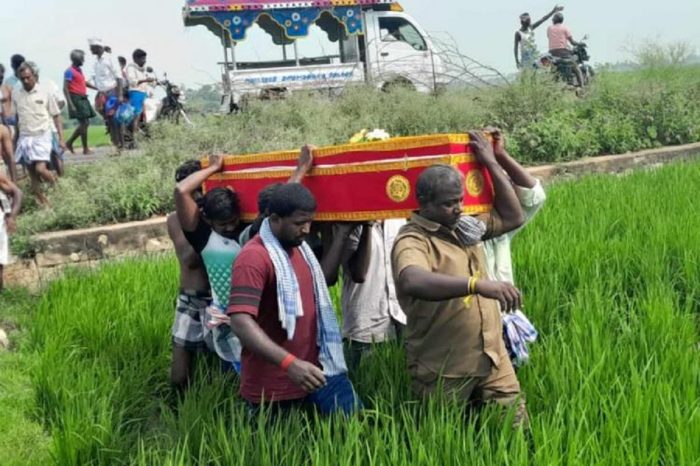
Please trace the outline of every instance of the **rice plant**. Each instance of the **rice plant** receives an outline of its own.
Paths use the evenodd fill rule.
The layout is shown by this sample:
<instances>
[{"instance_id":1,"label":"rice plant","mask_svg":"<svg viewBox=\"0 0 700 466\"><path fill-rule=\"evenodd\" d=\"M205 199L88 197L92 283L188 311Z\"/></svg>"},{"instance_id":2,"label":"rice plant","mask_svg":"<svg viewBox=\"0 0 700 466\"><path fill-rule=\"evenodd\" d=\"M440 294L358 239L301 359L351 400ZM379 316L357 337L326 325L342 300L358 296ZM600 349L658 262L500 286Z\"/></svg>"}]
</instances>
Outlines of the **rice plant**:
<instances>
[{"instance_id":1,"label":"rice plant","mask_svg":"<svg viewBox=\"0 0 700 466\"><path fill-rule=\"evenodd\" d=\"M531 436L512 431L499 412L487 411L473 418L449 400L418 400L411 392L402 348L394 344L379 348L361 364L355 383L368 408L363 415L348 419L322 419L301 412L277 421L250 417L237 393L237 379L214 364L201 364L194 384L182 401L172 397L168 384L170 334L177 284L176 262L170 257L111 264L94 273L78 273L52 284L35 311L28 350L38 358L31 377L40 417L51 435L53 460L58 464L217 465L458 465L561 465L700 465L700 379L698 318L700 309L700 183L700 163L677 165L623 177L597 176L578 182L551 186L546 208L514 243L517 278L525 293L525 309L542 334L534 348L531 364L519 372L532 420Z\"/></svg>"}]
</instances>

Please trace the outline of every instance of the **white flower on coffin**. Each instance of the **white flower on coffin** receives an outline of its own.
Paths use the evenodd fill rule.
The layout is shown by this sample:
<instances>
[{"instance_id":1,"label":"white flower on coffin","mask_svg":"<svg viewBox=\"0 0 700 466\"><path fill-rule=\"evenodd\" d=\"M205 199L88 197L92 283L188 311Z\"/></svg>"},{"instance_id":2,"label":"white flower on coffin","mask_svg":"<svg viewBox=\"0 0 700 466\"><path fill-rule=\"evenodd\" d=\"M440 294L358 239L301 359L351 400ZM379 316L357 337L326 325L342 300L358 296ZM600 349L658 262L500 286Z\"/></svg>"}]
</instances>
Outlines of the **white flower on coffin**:
<instances>
[{"instance_id":1,"label":"white flower on coffin","mask_svg":"<svg viewBox=\"0 0 700 466\"><path fill-rule=\"evenodd\" d=\"M367 129L363 129L351 137L350 142L352 144L367 142L380 141L384 141L389 139L392 137L385 130L381 129L375 129L369 132Z\"/></svg>"},{"instance_id":2,"label":"white flower on coffin","mask_svg":"<svg viewBox=\"0 0 700 466\"><path fill-rule=\"evenodd\" d=\"M368 133L367 133L365 137L367 141L384 141L390 139L390 136L385 130L381 129L374 129L374 130Z\"/></svg>"}]
</instances>

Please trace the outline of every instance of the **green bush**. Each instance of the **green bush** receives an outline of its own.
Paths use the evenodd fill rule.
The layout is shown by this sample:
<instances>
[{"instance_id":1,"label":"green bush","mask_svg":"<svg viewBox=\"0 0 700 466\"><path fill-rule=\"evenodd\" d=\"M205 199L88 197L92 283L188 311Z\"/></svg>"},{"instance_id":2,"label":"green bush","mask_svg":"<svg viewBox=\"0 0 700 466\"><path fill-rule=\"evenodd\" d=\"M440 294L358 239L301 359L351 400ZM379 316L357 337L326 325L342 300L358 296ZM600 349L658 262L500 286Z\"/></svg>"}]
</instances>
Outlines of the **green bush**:
<instances>
[{"instance_id":1,"label":"green bush","mask_svg":"<svg viewBox=\"0 0 700 466\"><path fill-rule=\"evenodd\" d=\"M511 152L523 161L534 164L556 162L585 156L632 151L665 145L700 141L700 68L653 69L630 73L601 73L581 99L546 76L526 75L511 86L481 90L453 90L437 96L420 94L399 88L387 94L367 87L350 87L339 97L300 93L277 102L252 102L242 115L197 117L195 128L158 124L152 128L153 138L143 144L143 154L137 157L109 158L88 167L68 167L68 175L49 196L53 206L50 210L38 208L30 202L19 220L19 234L13 238L13 249L17 254L32 255L31 235L39 232L142 219L166 213L172 209L173 172L183 160L211 153L241 154L294 148L306 143L321 145L344 143L360 128L383 128L395 136L464 131L489 125L501 126L508 136Z\"/></svg>"}]
</instances>

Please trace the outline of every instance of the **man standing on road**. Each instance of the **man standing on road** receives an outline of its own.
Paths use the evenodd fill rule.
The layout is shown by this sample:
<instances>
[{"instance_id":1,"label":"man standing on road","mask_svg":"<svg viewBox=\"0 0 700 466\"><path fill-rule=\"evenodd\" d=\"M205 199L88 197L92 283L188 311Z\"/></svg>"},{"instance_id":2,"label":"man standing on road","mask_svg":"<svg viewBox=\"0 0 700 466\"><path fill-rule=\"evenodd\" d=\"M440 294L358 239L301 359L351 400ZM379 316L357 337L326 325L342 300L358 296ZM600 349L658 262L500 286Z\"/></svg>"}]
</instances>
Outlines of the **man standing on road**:
<instances>
[{"instance_id":1,"label":"man standing on road","mask_svg":"<svg viewBox=\"0 0 700 466\"><path fill-rule=\"evenodd\" d=\"M437 165L429 168L420 175L416 187L419 209L401 230L394 245L392 263L399 301L408 318L405 341L409 369L414 390L420 395L427 396L439 390L448 396L476 407L489 403L515 407L515 425L527 425L527 412L518 381L503 341L500 307L506 312L520 307L521 293L510 284L487 280L487 266L482 247L478 244L481 240L496 237L520 227L524 220L519 201L508 179L496 161L491 144L479 133L470 133L472 151L478 160L491 174L495 190L494 211L474 217L463 217L464 177L451 166Z\"/></svg>"},{"instance_id":2,"label":"man standing on road","mask_svg":"<svg viewBox=\"0 0 700 466\"><path fill-rule=\"evenodd\" d=\"M51 161L49 165L49 168L54 171L58 177L62 177L64 173L64 158L65 148L62 148L59 144L58 132L54 122L52 122L52 144ZM39 70L37 70L37 80L42 86L55 100L61 113L68 103L63 92L56 83L56 82L50 79L41 79L39 75Z\"/></svg>"},{"instance_id":3,"label":"man standing on road","mask_svg":"<svg viewBox=\"0 0 700 466\"><path fill-rule=\"evenodd\" d=\"M132 54L133 62L127 66L125 71L129 89L128 91L129 101L134 110L134 119L129 125L129 132L132 140L131 145L135 144L134 140L136 129L144 108L144 103L148 96L150 91L150 85L156 82L155 78L149 75L146 68L147 53L141 49L136 49Z\"/></svg>"},{"instance_id":4,"label":"man standing on road","mask_svg":"<svg viewBox=\"0 0 700 466\"><path fill-rule=\"evenodd\" d=\"M9 86L11 90L18 89L21 87L21 83L19 79L18 70L19 68L26 60L24 56L20 54L15 54L11 56L10 60L12 71L12 75L7 78L5 84Z\"/></svg>"},{"instance_id":5,"label":"man standing on road","mask_svg":"<svg viewBox=\"0 0 700 466\"><path fill-rule=\"evenodd\" d=\"M66 143L68 150L74 154L73 144L80 137L84 155L89 155L93 152L89 149L88 142L88 130L90 123L90 119L96 116L87 96L87 91L88 87L95 89L91 84L88 84L82 70L86 56L82 50L73 50L70 55L72 65L64 72L64 84L63 88L68 107L70 118L78 121L78 126Z\"/></svg>"},{"instance_id":6,"label":"man standing on road","mask_svg":"<svg viewBox=\"0 0 700 466\"><path fill-rule=\"evenodd\" d=\"M514 52L517 69L530 69L534 67L539 57L539 53L536 42L534 30L559 11L563 11L563 7L559 6L555 6L549 13L533 24L529 13L523 13L520 17L521 28L516 31L515 35Z\"/></svg>"},{"instance_id":7,"label":"man standing on road","mask_svg":"<svg viewBox=\"0 0 700 466\"><path fill-rule=\"evenodd\" d=\"M96 58L91 86L99 91L95 99L95 110L102 115L109 130L113 145L120 151L123 147L123 137L120 125L116 122L114 117L120 103L124 101L123 94L122 79L119 67L115 62L111 54L105 52L101 39L93 38L89 42L91 52Z\"/></svg>"},{"instance_id":8,"label":"man standing on road","mask_svg":"<svg viewBox=\"0 0 700 466\"><path fill-rule=\"evenodd\" d=\"M277 188L270 199L269 208L270 216L263 221L259 234L250 240L243 249L235 264L228 310L233 331L238 335L243 345L242 364L241 395L249 404L252 411L257 412L262 404L271 403L274 413L293 407L315 406L323 415L338 412L350 414L361 408L361 404L348 377L342 349L342 341L323 271L311 248L304 241L309 234L317 203L310 191L300 184L292 183Z\"/></svg>"},{"instance_id":9,"label":"man standing on road","mask_svg":"<svg viewBox=\"0 0 700 466\"><path fill-rule=\"evenodd\" d=\"M13 107L17 116L18 124L18 137L15 156L16 162L23 163L28 167L33 191L40 204L48 204L48 200L42 191L41 180L52 186L56 181L48 166L51 160L52 144L52 123L58 132L58 144L60 148L65 150L62 122L58 105L54 96L37 82L38 70L33 63L25 62L18 70L22 86L20 90L13 93Z\"/></svg>"}]
</instances>

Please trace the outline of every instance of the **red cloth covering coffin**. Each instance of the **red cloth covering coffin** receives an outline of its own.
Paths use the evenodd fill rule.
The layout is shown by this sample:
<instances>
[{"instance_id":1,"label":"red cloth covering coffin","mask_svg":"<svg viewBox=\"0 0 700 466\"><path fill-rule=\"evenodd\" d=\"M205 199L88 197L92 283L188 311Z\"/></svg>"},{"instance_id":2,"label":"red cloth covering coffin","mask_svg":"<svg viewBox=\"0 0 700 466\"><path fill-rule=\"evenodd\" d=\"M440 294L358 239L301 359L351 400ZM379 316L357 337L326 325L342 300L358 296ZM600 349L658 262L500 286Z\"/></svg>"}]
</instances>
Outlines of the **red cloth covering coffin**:
<instances>
[{"instance_id":1,"label":"red cloth covering coffin","mask_svg":"<svg viewBox=\"0 0 700 466\"><path fill-rule=\"evenodd\" d=\"M465 178L465 191L464 210L468 215L490 211L493 201L493 187L490 173L476 162L468 147L469 135L447 134L424 136L395 138L384 141L341 145L318 148L314 152L314 167L302 182L315 194L318 205L316 219L320 221L365 221L408 217L418 207L415 195L415 187L418 176L428 167L435 164L448 164L463 173ZM257 215L257 196L260 190L272 183L285 183L293 172L299 156L299 150L225 157L223 173L212 176L205 184L205 191L220 187L230 187L240 194L244 221L252 221ZM203 158L202 163L206 167L209 159Z\"/></svg>"}]
</instances>

